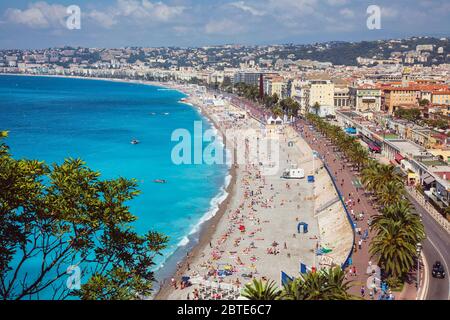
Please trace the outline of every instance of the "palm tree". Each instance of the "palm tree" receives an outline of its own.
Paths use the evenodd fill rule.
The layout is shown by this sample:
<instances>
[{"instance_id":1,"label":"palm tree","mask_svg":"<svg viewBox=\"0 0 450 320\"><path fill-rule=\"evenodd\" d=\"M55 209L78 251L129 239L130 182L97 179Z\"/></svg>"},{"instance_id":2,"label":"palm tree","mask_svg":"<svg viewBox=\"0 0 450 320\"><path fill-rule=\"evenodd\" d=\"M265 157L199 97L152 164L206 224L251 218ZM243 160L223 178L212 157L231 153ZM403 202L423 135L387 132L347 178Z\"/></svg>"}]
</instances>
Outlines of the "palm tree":
<instances>
[{"instance_id":1,"label":"palm tree","mask_svg":"<svg viewBox=\"0 0 450 320\"><path fill-rule=\"evenodd\" d=\"M358 143L356 142L357 143L353 144L350 150L350 159L356 164L358 171L359 171L364 164L368 161L368 151Z\"/></svg>"},{"instance_id":2,"label":"palm tree","mask_svg":"<svg viewBox=\"0 0 450 320\"><path fill-rule=\"evenodd\" d=\"M404 229L402 222L393 220L391 219L382 224L377 225L377 233L371 243L369 251L373 258L376 258L377 264L385 270L389 274L396 278L400 278L410 271L414 264L414 259L416 255L416 237L410 230Z\"/></svg>"},{"instance_id":3,"label":"palm tree","mask_svg":"<svg viewBox=\"0 0 450 320\"><path fill-rule=\"evenodd\" d=\"M276 116L281 116L279 117L283 116L283 110L279 107L281 106L277 105L272 109L272 113Z\"/></svg>"},{"instance_id":4,"label":"palm tree","mask_svg":"<svg viewBox=\"0 0 450 320\"><path fill-rule=\"evenodd\" d=\"M364 169L362 170L361 174L361 179L363 183L367 190L371 192L375 192L377 185L379 172L379 168L380 164L378 162L374 161L370 161Z\"/></svg>"},{"instance_id":5,"label":"palm tree","mask_svg":"<svg viewBox=\"0 0 450 320\"><path fill-rule=\"evenodd\" d=\"M380 230L382 226L387 226L393 222L397 222L401 223L403 230L410 232L410 236L414 240L411 242L416 244L420 242L425 238L425 234L424 227L421 221L420 216L413 212L410 202L409 203L406 199L386 207L383 211L383 214L378 216L374 218L370 229L376 230Z\"/></svg>"},{"instance_id":6,"label":"palm tree","mask_svg":"<svg viewBox=\"0 0 450 320\"><path fill-rule=\"evenodd\" d=\"M285 285L281 297L284 300L343 300L354 299L357 298L347 293L350 288L350 282L345 282L345 273L341 268L336 267L316 272L310 272L292 281Z\"/></svg>"},{"instance_id":7,"label":"palm tree","mask_svg":"<svg viewBox=\"0 0 450 320\"><path fill-rule=\"evenodd\" d=\"M316 101L312 107L313 111L314 110L315 115L319 115L318 114L320 110L320 106L321 107L319 103L317 102Z\"/></svg>"},{"instance_id":8,"label":"palm tree","mask_svg":"<svg viewBox=\"0 0 450 320\"><path fill-rule=\"evenodd\" d=\"M242 296L250 300L263 300L267 301L271 300L275 300L279 298L281 292L276 286L274 281L267 282L261 280L253 279L252 283L245 285L244 292L243 290Z\"/></svg>"},{"instance_id":9,"label":"palm tree","mask_svg":"<svg viewBox=\"0 0 450 320\"><path fill-rule=\"evenodd\" d=\"M379 201L377 202L383 207L387 207L391 205L399 202L403 199L405 192L404 184L401 182L393 180L381 185L377 186L377 191L376 193Z\"/></svg>"},{"instance_id":10,"label":"palm tree","mask_svg":"<svg viewBox=\"0 0 450 320\"><path fill-rule=\"evenodd\" d=\"M362 181L368 190L372 192L377 192L387 184L390 182L400 182L403 186L403 180L395 171L395 167L391 165L385 165L372 161L368 165L362 172Z\"/></svg>"}]
</instances>

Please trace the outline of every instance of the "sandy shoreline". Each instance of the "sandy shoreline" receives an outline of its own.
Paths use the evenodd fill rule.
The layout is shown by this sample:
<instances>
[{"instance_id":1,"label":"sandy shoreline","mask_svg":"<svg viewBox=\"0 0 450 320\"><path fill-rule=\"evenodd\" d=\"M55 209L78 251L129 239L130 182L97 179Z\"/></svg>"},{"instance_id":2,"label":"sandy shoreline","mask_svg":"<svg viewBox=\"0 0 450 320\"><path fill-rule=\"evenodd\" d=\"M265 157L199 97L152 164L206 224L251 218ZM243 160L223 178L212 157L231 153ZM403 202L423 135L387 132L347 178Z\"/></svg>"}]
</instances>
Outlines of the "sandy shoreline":
<instances>
[{"instance_id":1,"label":"sandy shoreline","mask_svg":"<svg viewBox=\"0 0 450 320\"><path fill-rule=\"evenodd\" d=\"M200 241L198 246L181 266L173 279L177 282L177 289L167 282L156 299L184 300L196 298L201 299L237 299L244 284L248 283L252 277L271 279L281 285L281 273L285 272L289 276L298 277L301 263L307 266L325 267L332 265L341 265L345 260L352 243L353 235L342 206L329 176L319 160L312 161L312 149L294 130L291 126L264 126L254 118L247 116L242 120L238 115L246 112L226 101L224 106L215 105L213 93L197 93L197 98L190 102L203 108L203 114L212 120L219 119L216 127L228 126L231 120L233 130L249 129L269 135L279 135L280 145L279 166L276 173L266 176L261 176L260 165L250 164L238 166L233 174L235 186L211 225ZM314 174L317 182L309 183L306 179L294 180L281 179L282 171L293 166L298 166L304 169L306 175ZM180 290L180 281L183 276L189 276L193 286ZM308 234L298 232L297 227L300 221L308 224ZM324 254L316 254L317 249L325 250Z\"/></svg>"},{"instance_id":2,"label":"sandy shoreline","mask_svg":"<svg viewBox=\"0 0 450 320\"><path fill-rule=\"evenodd\" d=\"M178 262L177 271L171 275L171 278L179 278L188 271L188 266L193 263L194 259L199 256L202 251L207 247L212 240L219 222L223 217L236 190L237 168L234 164L230 168L228 173L231 179L226 189L227 197L219 205L217 211L213 217L202 224L199 233L199 238L198 242L182 261ZM185 103L186 104L199 109L202 116L208 118L212 123L215 129L219 131L224 139L223 142L226 146L226 138L223 129L201 104L196 104L188 98ZM154 299L159 300L167 300L172 292L172 288L170 285L169 279L164 279L165 282L161 285L159 291L155 294ZM189 96L192 93L181 90L174 86L171 88L184 93Z\"/></svg>"}]
</instances>

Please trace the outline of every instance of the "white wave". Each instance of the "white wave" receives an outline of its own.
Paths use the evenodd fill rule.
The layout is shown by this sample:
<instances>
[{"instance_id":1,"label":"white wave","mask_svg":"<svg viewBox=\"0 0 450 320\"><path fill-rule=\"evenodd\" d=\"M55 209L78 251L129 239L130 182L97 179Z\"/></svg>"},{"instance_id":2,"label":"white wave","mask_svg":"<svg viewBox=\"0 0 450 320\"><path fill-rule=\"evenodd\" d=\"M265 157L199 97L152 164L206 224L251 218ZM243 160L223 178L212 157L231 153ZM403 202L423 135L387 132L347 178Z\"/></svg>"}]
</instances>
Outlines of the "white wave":
<instances>
[{"instance_id":1,"label":"white wave","mask_svg":"<svg viewBox=\"0 0 450 320\"><path fill-rule=\"evenodd\" d=\"M164 264L177 249L188 245L190 241L189 237L199 232L203 224L208 221L212 219L217 213L222 202L226 200L228 196L228 192L226 191L231 181L232 177L229 173L224 179L224 183L215 197L211 199L210 204L209 210L205 213L191 229L187 236L184 236L176 246L175 250L166 256L163 262L159 265L158 269L162 269L164 266ZM225 150L226 154L226 162L229 170L232 166L231 160L232 156L230 150L226 149L223 141L223 137L220 135L218 135L218 130L214 124L214 123L208 116L203 118L210 124L215 136L218 137L218 141L220 141L221 145ZM197 109L198 113L202 115L202 109L199 107L190 103L179 101L179 103L189 105Z\"/></svg>"},{"instance_id":2,"label":"white wave","mask_svg":"<svg viewBox=\"0 0 450 320\"><path fill-rule=\"evenodd\" d=\"M192 235L198 232L203 224L213 218L217 213L219 209L220 204L228 197L228 193L226 190L231 180L231 175L229 175L225 178L225 182L217 196L213 198L210 202L210 207L208 211L203 215L198 222L191 230L189 234L190 235Z\"/></svg>"},{"instance_id":3,"label":"white wave","mask_svg":"<svg viewBox=\"0 0 450 320\"><path fill-rule=\"evenodd\" d=\"M182 101L178 101L179 104L182 104L187 105L191 107L196 107L191 103Z\"/></svg>"},{"instance_id":4,"label":"white wave","mask_svg":"<svg viewBox=\"0 0 450 320\"><path fill-rule=\"evenodd\" d=\"M183 237L181 241L178 243L177 247L181 247L186 246L189 242L189 240L187 236Z\"/></svg>"},{"instance_id":5,"label":"white wave","mask_svg":"<svg viewBox=\"0 0 450 320\"><path fill-rule=\"evenodd\" d=\"M201 217L196 225L194 225L188 235L183 237L172 252L166 256L164 260L157 268L158 270L163 268L164 264L171 255L175 253L178 248L187 246L190 242L189 237L190 236L200 231L202 225L206 222L213 218L217 213L219 209L220 204L228 197L228 193L226 190L231 182L232 176L228 174L225 178L224 183L219 192L210 202L210 206L208 211Z\"/></svg>"},{"instance_id":6,"label":"white wave","mask_svg":"<svg viewBox=\"0 0 450 320\"><path fill-rule=\"evenodd\" d=\"M161 88L157 89L157 91L176 91L176 90L168 88Z\"/></svg>"}]
</instances>

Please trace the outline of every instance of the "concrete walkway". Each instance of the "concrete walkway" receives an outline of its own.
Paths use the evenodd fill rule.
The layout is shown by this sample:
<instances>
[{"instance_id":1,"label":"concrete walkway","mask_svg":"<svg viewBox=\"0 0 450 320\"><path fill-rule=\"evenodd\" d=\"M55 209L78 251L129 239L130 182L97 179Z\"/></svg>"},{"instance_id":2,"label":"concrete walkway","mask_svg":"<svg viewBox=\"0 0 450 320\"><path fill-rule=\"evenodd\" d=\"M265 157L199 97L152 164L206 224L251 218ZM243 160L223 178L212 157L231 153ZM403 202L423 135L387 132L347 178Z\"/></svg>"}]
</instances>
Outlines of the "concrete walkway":
<instances>
[{"instance_id":1,"label":"concrete walkway","mask_svg":"<svg viewBox=\"0 0 450 320\"><path fill-rule=\"evenodd\" d=\"M310 129L310 125L304 120L299 120L294 126L295 129L310 146L314 150L318 152L327 166L329 167L340 193L346 202L351 199L353 204L347 206L348 211L354 214L353 220L356 230L361 229L361 234L355 234L355 243L351 263L351 269L355 268L357 273L349 272L350 268L347 268L347 279L352 281L352 286L350 293L358 296L362 296L361 292L364 287L364 299L370 299L369 290L367 283L369 276L367 272L371 259L369 252L369 246L374 234L370 229L368 224L368 220L375 216L380 214L362 188L360 178L358 173L352 170L352 166L346 163L341 157L339 153L334 151L334 148L327 139L313 129ZM405 284L404 290L400 293L393 293L403 300L416 300L417 296L417 292L413 289L411 284ZM362 237L367 229L368 237L362 240ZM252 112L255 107L253 104L251 108L246 108L247 111ZM259 111L256 116L261 116L264 112ZM373 299L379 299L376 295Z\"/></svg>"},{"instance_id":2,"label":"concrete walkway","mask_svg":"<svg viewBox=\"0 0 450 320\"><path fill-rule=\"evenodd\" d=\"M347 205L348 211L354 213L353 220L356 229L360 228L362 236L367 229L368 234L368 238L364 239L360 234L356 234L351 266L347 270L354 267L356 268L356 274L348 272L348 280L354 281L350 293L361 296L361 288L364 287L365 291L364 298L369 299L370 297L367 282L369 275L367 271L371 257L369 253L369 246L374 234L370 229L368 224L368 220L375 216L381 214L375 209L374 205L361 187L362 186L358 172L354 171L351 165L346 163L334 149L327 139L313 129L312 131L306 121L300 120L296 125L297 130L302 134L304 138L322 157L329 168L338 187L339 191L344 198L346 203L350 198L352 201L351 205ZM415 300L417 293L413 281L412 284L405 284L404 290L396 295L403 300ZM379 299L376 295L373 299Z\"/></svg>"}]
</instances>

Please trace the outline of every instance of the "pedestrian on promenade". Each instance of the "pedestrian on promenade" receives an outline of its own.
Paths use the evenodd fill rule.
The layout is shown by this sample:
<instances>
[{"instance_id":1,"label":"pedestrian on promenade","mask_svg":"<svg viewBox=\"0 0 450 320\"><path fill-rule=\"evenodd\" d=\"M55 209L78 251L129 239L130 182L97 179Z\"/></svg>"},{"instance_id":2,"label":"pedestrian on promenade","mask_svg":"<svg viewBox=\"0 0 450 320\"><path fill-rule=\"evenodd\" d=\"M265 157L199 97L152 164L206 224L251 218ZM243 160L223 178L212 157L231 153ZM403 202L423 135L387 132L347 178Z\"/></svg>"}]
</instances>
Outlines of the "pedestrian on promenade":
<instances>
[{"instance_id":1,"label":"pedestrian on promenade","mask_svg":"<svg viewBox=\"0 0 450 320\"><path fill-rule=\"evenodd\" d=\"M362 247L362 240L360 239L358 243L358 247L361 251Z\"/></svg>"},{"instance_id":2,"label":"pedestrian on promenade","mask_svg":"<svg viewBox=\"0 0 450 320\"><path fill-rule=\"evenodd\" d=\"M362 286L360 291L361 293L361 295L364 299L365 294L365 290L364 286Z\"/></svg>"},{"instance_id":3,"label":"pedestrian on promenade","mask_svg":"<svg viewBox=\"0 0 450 320\"><path fill-rule=\"evenodd\" d=\"M352 272L354 276L357 276L357 271L356 266L353 266L352 268Z\"/></svg>"}]
</instances>

